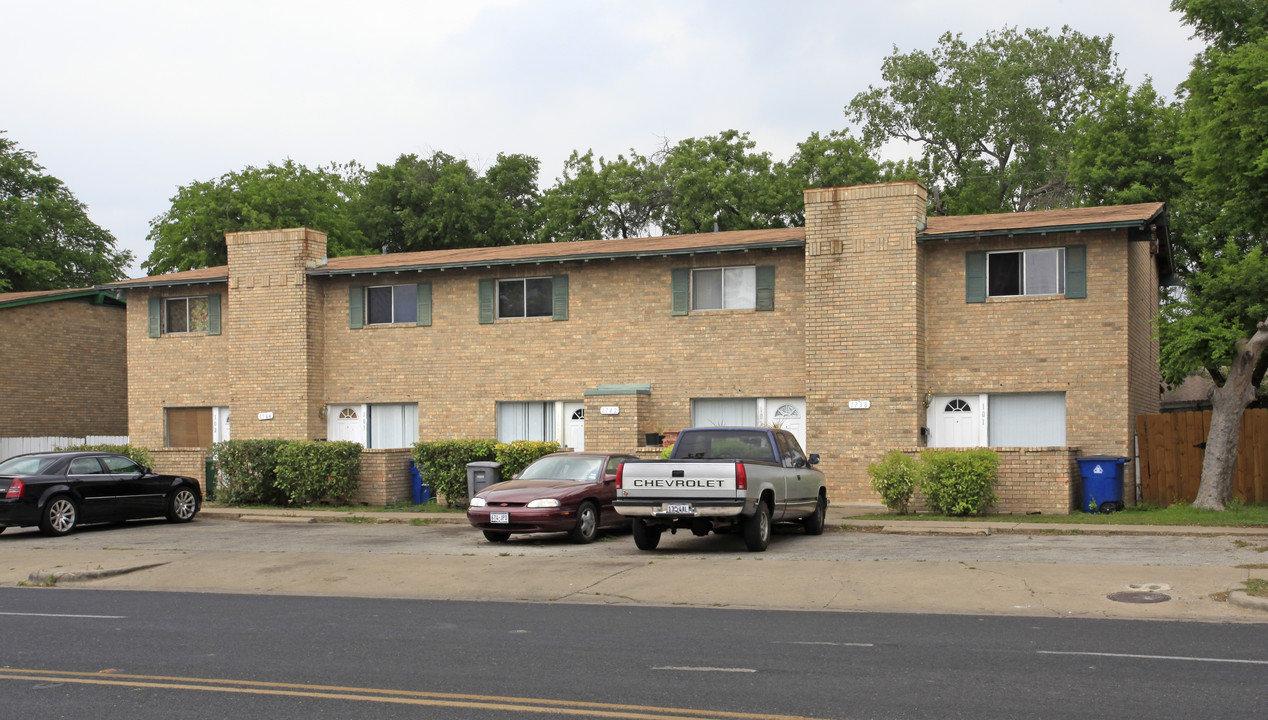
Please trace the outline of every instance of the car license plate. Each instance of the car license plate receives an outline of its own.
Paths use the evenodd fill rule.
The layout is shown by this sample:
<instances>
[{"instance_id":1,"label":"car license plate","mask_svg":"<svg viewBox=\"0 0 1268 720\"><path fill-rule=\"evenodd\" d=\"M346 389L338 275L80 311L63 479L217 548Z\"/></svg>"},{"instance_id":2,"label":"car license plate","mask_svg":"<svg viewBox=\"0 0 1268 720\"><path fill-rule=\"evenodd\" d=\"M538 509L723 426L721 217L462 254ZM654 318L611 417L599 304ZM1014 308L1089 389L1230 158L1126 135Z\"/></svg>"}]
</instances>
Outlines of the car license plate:
<instances>
[{"instance_id":1,"label":"car license plate","mask_svg":"<svg viewBox=\"0 0 1268 720\"><path fill-rule=\"evenodd\" d=\"M666 504L666 512L669 514L695 514L691 504Z\"/></svg>"},{"instance_id":2,"label":"car license plate","mask_svg":"<svg viewBox=\"0 0 1268 720\"><path fill-rule=\"evenodd\" d=\"M509 524L509 512L490 512L490 522L497 524Z\"/></svg>"}]
</instances>

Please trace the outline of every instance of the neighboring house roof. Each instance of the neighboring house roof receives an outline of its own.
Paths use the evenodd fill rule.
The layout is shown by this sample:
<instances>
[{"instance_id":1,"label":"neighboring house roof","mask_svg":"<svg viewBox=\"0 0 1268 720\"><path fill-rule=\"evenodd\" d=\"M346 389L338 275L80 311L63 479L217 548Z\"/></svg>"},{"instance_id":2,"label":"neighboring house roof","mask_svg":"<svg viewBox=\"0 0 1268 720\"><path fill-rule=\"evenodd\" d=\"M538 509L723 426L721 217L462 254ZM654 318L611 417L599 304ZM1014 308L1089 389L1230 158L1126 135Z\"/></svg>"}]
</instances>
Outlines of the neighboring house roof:
<instances>
[{"instance_id":1,"label":"neighboring house roof","mask_svg":"<svg viewBox=\"0 0 1268 720\"><path fill-rule=\"evenodd\" d=\"M14 307L39 303L65 300L86 299L95 305L109 304L114 305L125 305L124 301L110 291L94 288L79 288L58 290L17 292L13 293L0 293L0 308Z\"/></svg>"},{"instance_id":2,"label":"neighboring house roof","mask_svg":"<svg viewBox=\"0 0 1268 720\"><path fill-rule=\"evenodd\" d=\"M665 256L805 246L805 228L781 228L669 236L515 245L329 258L326 264L310 269L307 274L320 276L343 275L392 271L449 269L605 259ZM1132 205L966 216L928 218L927 227L917 235L919 241L1055 232L1129 228L1140 229L1165 222L1163 202ZM107 288L151 287L228 282L228 266L216 266L105 284Z\"/></svg>"}]
</instances>

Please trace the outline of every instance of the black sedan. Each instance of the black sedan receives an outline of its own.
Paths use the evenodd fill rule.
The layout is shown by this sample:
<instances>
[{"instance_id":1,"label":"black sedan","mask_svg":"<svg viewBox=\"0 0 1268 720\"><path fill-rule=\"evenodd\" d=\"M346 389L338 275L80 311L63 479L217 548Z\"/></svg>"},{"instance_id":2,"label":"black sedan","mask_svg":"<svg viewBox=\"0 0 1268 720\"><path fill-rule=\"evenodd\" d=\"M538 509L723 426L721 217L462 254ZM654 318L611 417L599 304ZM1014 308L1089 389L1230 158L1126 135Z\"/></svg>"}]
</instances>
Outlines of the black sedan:
<instances>
[{"instance_id":1,"label":"black sedan","mask_svg":"<svg viewBox=\"0 0 1268 720\"><path fill-rule=\"evenodd\" d=\"M122 454L80 451L21 455L0 463L0 528L38 526L43 534L53 536L67 535L79 524L121 521L131 519L165 516L171 522L188 522L200 509L202 498L199 483L190 477L157 474Z\"/></svg>"}]
</instances>

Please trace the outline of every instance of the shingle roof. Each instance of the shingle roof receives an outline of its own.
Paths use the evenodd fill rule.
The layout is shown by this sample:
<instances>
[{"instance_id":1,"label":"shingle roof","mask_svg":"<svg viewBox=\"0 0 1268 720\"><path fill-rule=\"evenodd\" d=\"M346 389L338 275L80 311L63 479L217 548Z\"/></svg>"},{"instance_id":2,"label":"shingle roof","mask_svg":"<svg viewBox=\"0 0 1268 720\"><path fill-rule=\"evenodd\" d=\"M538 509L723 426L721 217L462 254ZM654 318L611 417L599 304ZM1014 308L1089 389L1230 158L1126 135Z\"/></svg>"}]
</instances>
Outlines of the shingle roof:
<instances>
[{"instance_id":1,"label":"shingle roof","mask_svg":"<svg viewBox=\"0 0 1268 720\"><path fill-rule=\"evenodd\" d=\"M102 302L107 299L115 304L120 302L112 293L95 288L79 288L75 289L66 289L42 291L29 291L9 293L0 293L0 307L5 307L60 300L103 295Z\"/></svg>"},{"instance_id":2,"label":"shingle roof","mask_svg":"<svg viewBox=\"0 0 1268 720\"><path fill-rule=\"evenodd\" d=\"M1117 227L1145 227L1163 212L1164 204L1159 202L1117 206L1079 208L970 216L937 216L928 218L926 230L917 235L921 240L1006 234L1024 232L1053 231Z\"/></svg>"},{"instance_id":3,"label":"shingle roof","mask_svg":"<svg viewBox=\"0 0 1268 720\"><path fill-rule=\"evenodd\" d=\"M608 258L658 256L787 247L805 247L805 228L779 228L653 237L533 244L355 256L330 258L326 264L308 271L312 275L334 275L407 270L495 266ZM918 237L921 241L1036 232L1056 232L1066 230L1143 227L1154 221L1163 211L1163 202L1134 205L947 217L931 217ZM223 265L105 284L104 288L118 288L181 285L228 281L228 267Z\"/></svg>"}]
</instances>

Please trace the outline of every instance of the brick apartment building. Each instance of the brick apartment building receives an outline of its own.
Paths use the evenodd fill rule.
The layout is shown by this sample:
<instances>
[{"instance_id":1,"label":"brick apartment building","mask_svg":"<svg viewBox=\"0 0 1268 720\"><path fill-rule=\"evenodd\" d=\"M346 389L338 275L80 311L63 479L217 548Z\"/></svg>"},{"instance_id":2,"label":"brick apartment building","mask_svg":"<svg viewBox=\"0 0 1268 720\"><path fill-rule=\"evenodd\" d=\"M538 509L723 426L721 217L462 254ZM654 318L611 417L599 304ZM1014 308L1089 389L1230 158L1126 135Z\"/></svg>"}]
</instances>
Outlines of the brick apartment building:
<instances>
[{"instance_id":1,"label":"brick apartment building","mask_svg":"<svg viewBox=\"0 0 1268 720\"><path fill-rule=\"evenodd\" d=\"M406 497L403 449L415 441L459 438L552 439L576 448L633 451L647 433L709 424L778 424L796 433L809 451L821 454L833 501L873 499L864 468L887 451L928 446L991 446L1001 451L1001 510L1068 512L1078 491L1075 457L1092 452L1131 456L1133 417L1159 409L1158 349L1150 328L1159 304L1159 277L1169 271L1163 204L926 219L926 190L917 182L806 190L806 228L326 258L325 234L306 228L228 234L228 265L118 282L128 297L129 426L132 442L154 449L168 468L198 475L205 446L222 437L352 439L366 444L371 503Z\"/></svg>"},{"instance_id":2,"label":"brick apartment building","mask_svg":"<svg viewBox=\"0 0 1268 720\"><path fill-rule=\"evenodd\" d=\"M0 345L5 357L5 370L0 375L0 458L45 447L40 444L27 446L17 441L41 438L83 438L87 436L124 436L127 432L126 307L113 293L90 288L66 290L0 293Z\"/></svg>"}]
</instances>

